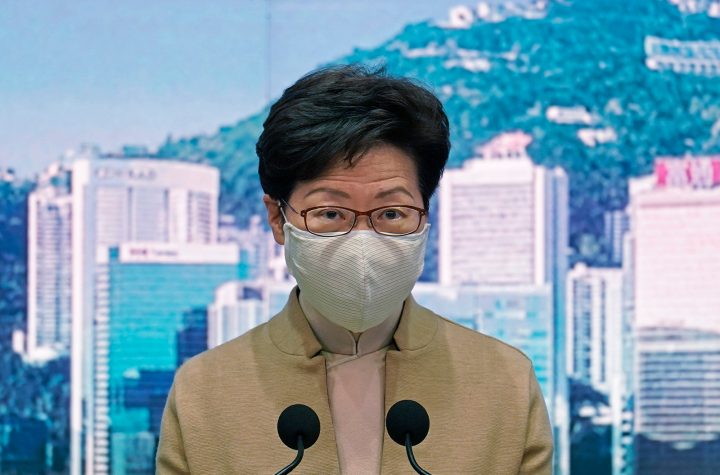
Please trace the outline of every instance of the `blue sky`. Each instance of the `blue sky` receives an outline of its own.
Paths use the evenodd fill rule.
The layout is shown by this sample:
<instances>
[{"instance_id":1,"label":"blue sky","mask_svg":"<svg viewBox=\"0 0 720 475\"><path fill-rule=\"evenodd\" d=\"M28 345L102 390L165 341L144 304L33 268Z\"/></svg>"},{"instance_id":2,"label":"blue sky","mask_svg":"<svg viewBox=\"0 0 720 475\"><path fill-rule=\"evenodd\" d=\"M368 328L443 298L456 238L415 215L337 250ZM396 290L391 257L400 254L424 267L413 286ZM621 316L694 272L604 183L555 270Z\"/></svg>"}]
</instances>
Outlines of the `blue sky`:
<instances>
[{"instance_id":1,"label":"blue sky","mask_svg":"<svg viewBox=\"0 0 720 475\"><path fill-rule=\"evenodd\" d=\"M0 4L0 165L14 167L21 176L32 176L57 158L63 151L84 142L98 143L104 150L115 150L122 144L144 144L154 148L170 133L175 137L199 133L212 133L219 125L231 123L258 110L301 75L319 65L349 53L355 47L374 47L401 30L405 24L430 19L446 19L448 9L462 0L344 0L238 0L234 1L146 0L103 1L3 0Z\"/></svg>"}]
</instances>

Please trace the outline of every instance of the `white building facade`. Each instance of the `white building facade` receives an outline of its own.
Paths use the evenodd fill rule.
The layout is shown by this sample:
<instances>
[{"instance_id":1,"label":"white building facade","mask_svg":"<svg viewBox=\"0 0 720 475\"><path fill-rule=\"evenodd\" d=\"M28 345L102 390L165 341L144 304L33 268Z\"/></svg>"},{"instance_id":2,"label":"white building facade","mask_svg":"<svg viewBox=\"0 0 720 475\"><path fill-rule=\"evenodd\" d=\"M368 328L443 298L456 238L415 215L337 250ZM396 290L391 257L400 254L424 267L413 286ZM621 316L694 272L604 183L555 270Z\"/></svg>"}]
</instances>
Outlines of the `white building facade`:
<instances>
[{"instance_id":1,"label":"white building facade","mask_svg":"<svg viewBox=\"0 0 720 475\"><path fill-rule=\"evenodd\" d=\"M720 273L720 156L704 157L663 158L655 161L655 174L631 181L629 210L631 226L631 257L634 325L635 329L634 376L636 466L638 475L664 473L716 473L720 468L720 300L717 284Z\"/></svg>"},{"instance_id":2,"label":"white building facade","mask_svg":"<svg viewBox=\"0 0 720 475\"><path fill-rule=\"evenodd\" d=\"M446 170L439 186L439 282L444 285L468 284L527 285L540 285L564 277L567 247L567 176L561 168L549 169L535 165L525 151L530 138L522 133L502 135L480 150L480 158L467 160L462 168Z\"/></svg>"},{"instance_id":3,"label":"white building facade","mask_svg":"<svg viewBox=\"0 0 720 475\"><path fill-rule=\"evenodd\" d=\"M208 308L208 350L240 336L251 329L267 321L270 316L268 295L269 291L267 284L260 281L236 281L227 283L216 289L214 302Z\"/></svg>"},{"instance_id":4,"label":"white building facade","mask_svg":"<svg viewBox=\"0 0 720 475\"><path fill-rule=\"evenodd\" d=\"M623 277L622 270L617 268L593 268L578 263L567 275L567 322L568 374L608 396L611 391L614 377L619 377L623 368L623 349L622 338L625 327L623 321Z\"/></svg>"},{"instance_id":5,"label":"white building facade","mask_svg":"<svg viewBox=\"0 0 720 475\"><path fill-rule=\"evenodd\" d=\"M71 272L72 250L71 239L72 217L71 167L62 163L57 163L52 165L39 176L38 187L28 196L28 247L27 356L32 361L40 361L54 358L69 353L71 330Z\"/></svg>"},{"instance_id":6,"label":"white building facade","mask_svg":"<svg viewBox=\"0 0 720 475\"><path fill-rule=\"evenodd\" d=\"M92 438L84 438L90 419L88 400L84 402L84 395L91 393L89 374L92 368L93 322L96 302L95 287L96 269L98 252L125 242L208 244L217 241L217 206L219 190L219 171L210 166L136 156L130 157L102 154L95 148L84 148L71 157L71 260L69 281L71 300L71 400L70 421L71 443L71 474L78 475L83 472L83 458L88 470L92 470L92 462L87 455L93 452Z\"/></svg>"}]
</instances>

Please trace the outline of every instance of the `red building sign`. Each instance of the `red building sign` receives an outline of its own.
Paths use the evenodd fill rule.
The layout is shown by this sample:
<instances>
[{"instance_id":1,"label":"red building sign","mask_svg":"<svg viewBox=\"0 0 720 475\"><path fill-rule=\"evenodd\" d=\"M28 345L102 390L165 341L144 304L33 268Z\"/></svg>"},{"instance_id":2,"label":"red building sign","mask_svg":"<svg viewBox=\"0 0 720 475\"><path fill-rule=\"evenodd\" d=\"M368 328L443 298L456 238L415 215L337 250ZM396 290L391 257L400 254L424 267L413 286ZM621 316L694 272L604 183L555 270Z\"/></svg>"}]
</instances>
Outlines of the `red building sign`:
<instances>
[{"instance_id":1,"label":"red building sign","mask_svg":"<svg viewBox=\"0 0 720 475\"><path fill-rule=\"evenodd\" d=\"M660 158L655 161L655 169L656 183L658 187L677 187L710 188L720 185L720 156L707 156L705 157L679 158Z\"/></svg>"}]
</instances>

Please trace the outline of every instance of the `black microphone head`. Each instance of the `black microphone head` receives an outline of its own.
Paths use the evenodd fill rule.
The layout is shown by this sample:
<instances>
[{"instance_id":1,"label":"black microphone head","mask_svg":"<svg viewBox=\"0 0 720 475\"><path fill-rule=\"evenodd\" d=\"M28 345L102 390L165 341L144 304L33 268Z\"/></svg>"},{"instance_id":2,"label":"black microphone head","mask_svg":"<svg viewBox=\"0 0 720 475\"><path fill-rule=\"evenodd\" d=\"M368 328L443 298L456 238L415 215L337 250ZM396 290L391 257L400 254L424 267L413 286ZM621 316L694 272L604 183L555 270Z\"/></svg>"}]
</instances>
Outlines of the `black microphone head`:
<instances>
[{"instance_id":1,"label":"black microphone head","mask_svg":"<svg viewBox=\"0 0 720 475\"><path fill-rule=\"evenodd\" d=\"M279 417L277 424L277 430L280 438L285 445L294 450L298 450L298 436L302 435L303 441L303 445L305 449L309 448L317 441L320 431L320 423L317 414L308 406L301 404L296 404L288 407L284 410Z\"/></svg>"},{"instance_id":2,"label":"black microphone head","mask_svg":"<svg viewBox=\"0 0 720 475\"><path fill-rule=\"evenodd\" d=\"M400 445L405 446L406 435L410 433L410 442L414 446L422 442L428 434L430 422L428 414L424 407L416 401L410 400L403 400L394 404L388 412L386 419L386 426L388 433L393 440Z\"/></svg>"}]
</instances>

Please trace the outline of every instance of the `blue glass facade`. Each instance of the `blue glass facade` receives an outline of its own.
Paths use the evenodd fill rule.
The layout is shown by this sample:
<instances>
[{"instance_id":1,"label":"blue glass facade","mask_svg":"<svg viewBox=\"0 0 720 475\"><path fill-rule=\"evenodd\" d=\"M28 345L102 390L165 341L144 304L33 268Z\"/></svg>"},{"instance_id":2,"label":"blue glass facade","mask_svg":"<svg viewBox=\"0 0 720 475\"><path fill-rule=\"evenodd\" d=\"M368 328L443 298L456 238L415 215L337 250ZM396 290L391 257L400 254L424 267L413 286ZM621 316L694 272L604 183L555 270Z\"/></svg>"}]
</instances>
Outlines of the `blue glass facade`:
<instances>
[{"instance_id":1,"label":"blue glass facade","mask_svg":"<svg viewBox=\"0 0 720 475\"><path fill-rule=\"evenodd\" d=\"M208 348L208 313L206 307L199 307L183 313L182 323L182 327L177 333L177 367L181 366L185 361L200 353Z\"/></svg>"},{"instance_id":2,"label":"blue glass facade","mask_svg":"<svg viewBox=\"0 0 720 475\"><path fill-rule=\"evenodd\" d=\"M175 369L185 356L202 349L201 335L206 324L203 320L205 307L212 302L215 289L225 282L245 277L245 268L237 264L220 263L121 262L117 248L110 248L108 262L100 274L98 289L98 315L95 328L95 366L94 397L95 421L93 433L96 463L103 464L114 474L139 473L154 473L154 457L162 412ZM103 412L107 412L107 429L103 423Z\"/></svg>"}]
</instances>

